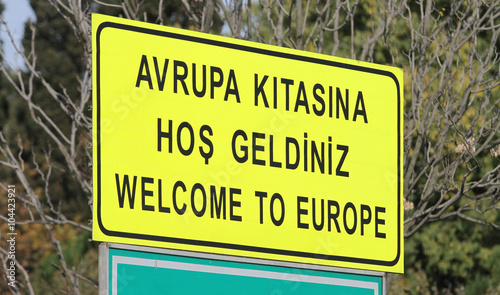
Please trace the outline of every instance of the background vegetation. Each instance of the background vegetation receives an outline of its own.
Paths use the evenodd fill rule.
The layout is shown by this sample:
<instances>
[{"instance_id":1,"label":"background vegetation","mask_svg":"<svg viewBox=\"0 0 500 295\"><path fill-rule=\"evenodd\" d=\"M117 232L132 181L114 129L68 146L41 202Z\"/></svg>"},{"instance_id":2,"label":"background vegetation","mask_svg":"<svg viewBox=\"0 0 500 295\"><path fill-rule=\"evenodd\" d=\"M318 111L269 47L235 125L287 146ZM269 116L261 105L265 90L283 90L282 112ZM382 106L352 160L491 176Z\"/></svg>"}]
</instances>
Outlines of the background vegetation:
<instances>
[{"instance_id":1,"label":"background vegetation","mask_svg":"<svg viewBox=\"0 0 500 295\"><path fill-rule=\"evenodd\" d=\"M30 0L36 19L26 24L22 48L17 49L26 67L16 67L0 52L2 63L0 67L0 232L7 232L7 185L15 185L17 189L17 242L18 284L16 288L8 287L5 275L7 256L5 239L0 240L0 258L5 281L0 281L0 293L5 294L97 294L97 243L91 240L92 160L89 145L91 141L91 13L95 12L203 32L394 66L404 69L405 111L404 168L405 234L405 275L389 275L390 294L500 294L500 115L500 1L323 0L262 0L258 1L226 0ZM9 26L0 18L0 28L9 32Z\"/></svg>"}]
</instances>

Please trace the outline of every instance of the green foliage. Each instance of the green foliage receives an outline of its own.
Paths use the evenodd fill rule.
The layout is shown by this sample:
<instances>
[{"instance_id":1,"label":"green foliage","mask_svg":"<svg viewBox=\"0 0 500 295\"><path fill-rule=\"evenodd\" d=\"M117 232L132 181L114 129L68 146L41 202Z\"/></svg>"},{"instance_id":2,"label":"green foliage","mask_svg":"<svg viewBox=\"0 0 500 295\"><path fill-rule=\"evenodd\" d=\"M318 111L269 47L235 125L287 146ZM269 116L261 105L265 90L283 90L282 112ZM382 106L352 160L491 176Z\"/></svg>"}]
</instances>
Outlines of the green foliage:
<instances>
[{"instance_id":1,"label":"green foliage","mask_svg":"<svg viewBox=\"0 0 500 295\"><path fill-rule=\"evenodd\" d=\"M390 294L399 294L403 292L410 294L430 294L441 293L447 290L453 294L462 293L464 289L466 294L495 294L495 290L500 290L500 246L498 242L498 232L490 228L475 226L461 220L432 223L424 229L405 241L405 274L393 287Z\"/></svg>"},{"instance_id":2,"label":"green foliage","mask_svg":"<svg viewBox=\"0 0 500 295\"><path fill-rule=\"evenodd\" d=\"M67 169L67 164L57 148L57 144L33 119L28 103L22 98L8 81L6 76L2 75L0 79L0 130L17 157L22 160L24 170L30 185L35 188L34 192L40 199L41 205L48 207L45 211L48 216L56 216L55 209L70 217L73 222L85 222L92 217L86 197ZM35 50L37 58L36 69L44 78L46 82L65 92L69 97L78 98L80 94L80 76L85 71L82 59L83 47L67 23L48 1L30 1L37 18L33 25L36 29L35 45L32 49L30 23L25 24L25 34L22 42L27 56ZM45 227L34 224L30 224L18 227L17 258L32 274L31 278L37 292L51 294L57 289L54 285L61 273L57 268L60 264L58 257L54 252ZM69 134L72 127L72 120L64 108L67 104L64 97L53 98L39 79L34 79L32 101L41 106L64 133ZM55 229L64 229L75 236L62 235L58 237L63 247L67 263L71 267L78 267L82 262L82 258L92 247L88 241L92 234L87 232L68 230L69 226L56 225ZM0 165L0 176L2 184L15 184L19 194L24 192L23 184L18 183L13 169ZM31 220L39 216L24 209L22 201L17 201L16 221ZM91 173L87 166L88 160L82 154L81 169ZM29 87L29 73L25 72L21 74L26 83L25 87ZM80 143L86 146L86 139L82 137ZM54 210L49 209L49 196ZM2 284L0 288L1 294L6 287ZM18 81L17 77L12 73L12 80ZM76 135L80 136L87 131L83 130ZM2 200L0 207L5 208Z\"/></svg>"},{"instance_id":3,"label":"green foliage","mask_svg":"<svg viewBox=\"0 0 500 295\"><path fill-rule=\"evenodd\" d=\"M475 295L487 294L487 291L489 287L490 283L490 281L488 277L484 277L480 275L476 274L473 280L472 280L467 284L465 288L465 292L466 294Z\"/></svg>"},{"instance_id":4,"label":"green foliage","mask_svg":"<svg viewBox=\"0 0 500 295\"><path fill-rule=\"evenodd\" d=\"M90 232L75 230L68 227L60 229L67 232L61 234L66 237L61 237L63 242L61 244L66 263L68 268L77 271L83 275L97 279L96 269L97 257L97 248L87 241L92 237ZM34 277L36 289L40 291L40 294L53 294L54 290L64 285L63 281L60 277L62 265L55 253L46 253L44 257L40 260L39 265L34 271ZM90 260L83 259L92 253L93 258ZM91 264L91 268L87 267Z\"/></svg>"},{"instance_id":5,"label":"green foliage","mask_svg":"<svg viewBox=\"0 0 500 295\"><path fill-rule=\"evenodd\" d=\"M182 3L182 0L163 1L163 5L161 14L159 10L159 0L149 0L151 1L135 2L137 3L129 2L130 5L134 5L133 10L135 11L133 15L124 15L123 10L120 8L101 5L96 12L108 15L115 16L125 17L146 22L159 24L186 29L196 29L189 17ZM210 33L216 34L220 34L223 24L223 22L219 16L220 15L214 14L213 24ZM201 17L203 6L203 1L194 1L194 14ZM121 0L111 0L105 2L112 5L120 5L124 2Z\"/></svg>"}]
</instances>

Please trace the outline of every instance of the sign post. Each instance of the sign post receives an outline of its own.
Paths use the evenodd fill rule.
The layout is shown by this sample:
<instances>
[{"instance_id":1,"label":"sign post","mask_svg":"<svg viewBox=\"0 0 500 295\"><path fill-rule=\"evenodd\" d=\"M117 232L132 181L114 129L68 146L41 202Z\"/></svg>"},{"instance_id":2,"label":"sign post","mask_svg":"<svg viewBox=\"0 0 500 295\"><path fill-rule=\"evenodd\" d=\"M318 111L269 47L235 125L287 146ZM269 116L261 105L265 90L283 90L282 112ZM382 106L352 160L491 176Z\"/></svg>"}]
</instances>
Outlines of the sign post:
<instances>
[{"instance_id":1,"label":"sign post","mask_svg":"<svg viewBox=\"0 0 500 295\"><path fill-rule=\"evenodd\" d=\"M400 69L166 27L95 14L93 18L93 135L94 181L93 240L309 264L402 273L403 269L402 161L403 111L403 74Z\"/></svg>"}]
</instances>

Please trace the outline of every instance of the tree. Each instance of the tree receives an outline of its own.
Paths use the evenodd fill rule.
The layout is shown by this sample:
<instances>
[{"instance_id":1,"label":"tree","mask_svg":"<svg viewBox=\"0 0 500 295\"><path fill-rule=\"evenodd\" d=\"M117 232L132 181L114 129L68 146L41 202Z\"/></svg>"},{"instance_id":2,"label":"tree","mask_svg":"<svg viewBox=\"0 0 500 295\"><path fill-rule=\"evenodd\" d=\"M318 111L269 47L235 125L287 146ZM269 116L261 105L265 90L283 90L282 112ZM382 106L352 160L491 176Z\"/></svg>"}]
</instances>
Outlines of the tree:
<instances>
[{"instance_id":1,"label":"tree","mask_svg":"<svg viewBox=\"0 0 500 295\"><path fill-rule=\"evenodd\" d=\"M124 0L120 1L43 0L30 2L37 12L37 23L28 24L25 34L24 50L19 48L26 66L25 72L3 62L0 69L11 90L8 95L16 97L1 104L4 108L20 110L16 117L7 118L0 137L0 162L2 171L20 192L17 203L26 208L18 222L28 233L34 226L43 231L54 255L53 268L64 275L49 279L66 292L78 294L85 291L80 282L96 283L78 269L79 263L71 264L65 251L68 240L57 231L61 228L76 230L81 237L90 232L90 207L86 205L83 215L77 215L83 204L91 204L89 132L91 121L89 109L91 90L90 13L99 11L132 19L182 27L194 30L276 45L400 67L405 73L404 201L405 205L405 236L412 252L410 261L427 264L410 271L416 281L421 273L448 273L446 278L461 277L447 285L430 283L429 287L441 290L458 290L468 281L477 282L463 271L478 270L465 261L487 263L481 257L453 257L463 262L462 271L453 261L446 267L436 267L436 257L421 249L433 243L441 247L430 235L442 231L458 238L449 242L459 244L465 243L465 237L475 236L473 247L486 248L492 253L498 253L495 243L484 237L500 229L498 205L500 198L500 86L499 82L500 68L500 1L444 1L370 0L284 1L280 0L240 1L209 0L149 1ZM33 271L28 261L26 266L20 264L20 289L10 289L15 293L34 292ZM6 254L2 247L0 257L5 262ZM19 124L19 118L28 122L23 126ZM8 183L2 182L1 187L6 191ZM56 47L53 60L48 58Z\"/></svg>"}]
</instances>

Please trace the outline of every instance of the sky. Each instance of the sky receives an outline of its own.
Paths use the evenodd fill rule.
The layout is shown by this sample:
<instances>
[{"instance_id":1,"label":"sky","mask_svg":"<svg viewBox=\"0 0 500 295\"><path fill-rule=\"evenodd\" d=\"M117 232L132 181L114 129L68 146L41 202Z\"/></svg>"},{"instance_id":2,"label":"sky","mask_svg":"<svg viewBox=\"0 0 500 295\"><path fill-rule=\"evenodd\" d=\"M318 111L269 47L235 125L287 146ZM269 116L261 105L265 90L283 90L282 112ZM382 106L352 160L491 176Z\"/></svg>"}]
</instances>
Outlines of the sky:
<instances>
[{"instance_id":1,"label":"sky","mask_svg":"<svg viewBox=\"0 0 500 295\"><path fill-rule=\"evenodd\" d=\"M5 9L3 13L3 17L14 36L15 39L18 45L19 44L23 34L24 30L24 23L30 18L35 19L35 16L29 4L29 0L0 0L4 3ZM6 56L6 59L14 65L22 66L21 58L16 55L13 47L3 26L0 26L0 37L3 42L2 48Z\"/></svg>"}]
</instances>

